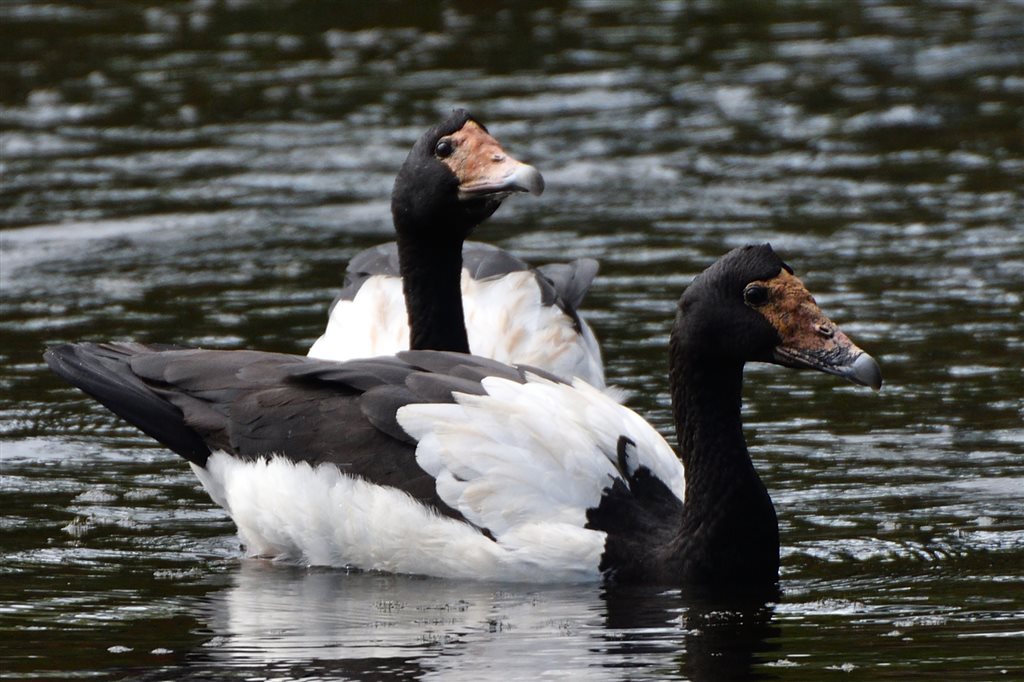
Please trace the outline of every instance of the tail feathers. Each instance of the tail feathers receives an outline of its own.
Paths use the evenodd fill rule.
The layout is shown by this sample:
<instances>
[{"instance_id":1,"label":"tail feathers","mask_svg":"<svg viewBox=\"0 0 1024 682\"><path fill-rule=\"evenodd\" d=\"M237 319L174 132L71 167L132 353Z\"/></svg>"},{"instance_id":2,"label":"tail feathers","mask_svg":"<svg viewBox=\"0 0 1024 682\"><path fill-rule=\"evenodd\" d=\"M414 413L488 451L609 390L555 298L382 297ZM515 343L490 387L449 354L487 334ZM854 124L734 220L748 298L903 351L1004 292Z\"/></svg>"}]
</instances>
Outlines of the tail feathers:
<instances>
[{"instance_id":1,"label":"tail feathers","mask_svg":"<svg viewBox=\"0 0 1024 682\"><path fill-rule=\"evenodd\" d=\"M571 309L579 309L599 269L597 260L586 258L575 260L569 263L554 263L541 266L537 269L550 281L560 299Z\"/></svg>"},{"instance_id":2,"label":"tail feathers","mask_svg":"<svg viewBox=\"0 0 1024 682\"><path fill-rule=\"evenodd\" d=\"M199 435L186 424L182 412L152 389L131 370L132 359L145 354L171 349L135 343L61 344L50 348L44 354L44 358L51 369L61 378L94 398L117 415L191 462L204 466L211 451Z\"/></svg>"}]
</instances>

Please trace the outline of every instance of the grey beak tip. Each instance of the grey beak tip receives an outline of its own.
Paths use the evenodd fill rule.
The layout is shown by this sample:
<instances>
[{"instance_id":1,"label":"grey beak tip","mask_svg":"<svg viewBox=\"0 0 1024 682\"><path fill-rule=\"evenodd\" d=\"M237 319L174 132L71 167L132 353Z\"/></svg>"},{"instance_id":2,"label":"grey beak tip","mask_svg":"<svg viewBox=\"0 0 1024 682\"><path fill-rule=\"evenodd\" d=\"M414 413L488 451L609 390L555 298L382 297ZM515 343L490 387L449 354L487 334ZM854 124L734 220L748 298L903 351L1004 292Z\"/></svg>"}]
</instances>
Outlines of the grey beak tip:
<instances>
[{"instance_id":1,"label":"grey beak tip","mask_svg":"<svg viewBox=\"0 0 1024 682\"><path fill-rule=\"evenodd\" d=\"M526 188L529 193L535 195L541 195L545 188L545 183L542 175L536 168L524 164L517 172L518 180L521 185Z\"/></svg>"},{"instance_id":2,"label":"grey beak tip","mask_svg":"<svg viewBox=\"0 0 1024 682\"><path fill-rule=\"evenodd\" d=\"M880 368L877 362L868 353L862 353L851 365L849 375L851 379L863 385L870 387L877 392L882 386L882 376Z\"/></svg>"}]
</instances>

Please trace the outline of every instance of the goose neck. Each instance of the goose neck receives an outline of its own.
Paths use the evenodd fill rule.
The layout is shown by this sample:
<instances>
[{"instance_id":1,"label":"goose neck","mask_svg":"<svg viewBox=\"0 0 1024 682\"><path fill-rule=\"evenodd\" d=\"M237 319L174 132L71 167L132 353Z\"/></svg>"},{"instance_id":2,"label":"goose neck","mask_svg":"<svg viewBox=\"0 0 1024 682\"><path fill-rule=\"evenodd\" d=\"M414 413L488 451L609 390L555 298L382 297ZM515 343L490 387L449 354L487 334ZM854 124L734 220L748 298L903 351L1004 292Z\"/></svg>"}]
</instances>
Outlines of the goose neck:
<instances>
[{"instance_id":1,"label":"goose neck","mask_svg":"<svg viewBox=\"0 0 1024 682\"><path fill-rule=\"evenodd\" d=\"M686 481L685 502L675 537L668 547L671 569L691 582L740 584L745 582L764 583L777 580L779 559L778 523L773 504L751 461L743 435L741 416L743 362L723 361L673 334L670 379L680 458L684 464Z\"/></svg>"},{"instance_id":2,"label":"goose neck","mask_svg":"<svg viewBox=\"0 0 1024 682\"><path fill-rule=\"evenodd\" d=\"M415 350L438 350L468 353L469 347L464 318L461 289L462 251L463 240L459 238L444 238L442 229L422 231L436 236L429 239L419 239L400 235L398 241L399 259L410 329L410 349Z\"/></svg>"},{"instance_id":3,"label":"goose neck","mask_svg":"<svg viewBox=\"0 0 1024 682\"><path fill-rule=\"evenodd\" d=\"M705 357L698 351L673 336L670 375L673 414L675 419L680 457L686 469L688 495L691 488L708 477L710 484L721 473L732 473L732 468L750 462L742 430L741 410L743 365Z\"/></svg>"}]
</instances>

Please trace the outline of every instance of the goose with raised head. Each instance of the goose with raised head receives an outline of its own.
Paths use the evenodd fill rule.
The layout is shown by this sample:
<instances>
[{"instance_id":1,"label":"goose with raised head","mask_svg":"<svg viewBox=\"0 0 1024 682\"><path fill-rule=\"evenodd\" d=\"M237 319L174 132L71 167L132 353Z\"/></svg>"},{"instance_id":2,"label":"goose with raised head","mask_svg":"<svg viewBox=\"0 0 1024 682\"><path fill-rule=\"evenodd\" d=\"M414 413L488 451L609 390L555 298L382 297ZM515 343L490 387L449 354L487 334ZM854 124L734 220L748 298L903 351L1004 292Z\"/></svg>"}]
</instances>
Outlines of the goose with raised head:
<instances>
[{"instance_id":1,"label":"goose with raised head","mask_svg":"<svg viewBox=\"0 0 1024 682\"><path fill-rule=\"evenodd\" d=\"M307 353L318 359L345 360L393 354L406 349L465 350L504 362L530 364L566 377L578 376L598 387L605 386L600 350L592 330L576 311L597 272L597 261L586 259L534 268L500 248L465 240L473 228L493 213L508 194L518 191L543 192L543 180L536 170L511 158L477 120L460 109L443 122L423 134L411 150L396 179L392 197L392 213L398 241L365 250L350 260L343 289L330 308L327 328Z\"/></svg>"},{"instance_id":2,"label":"goose with raised head","mask_svg":"<svg viewBox=\"0 0 1024 682\"><path fill-rule=\"evenodd\" d=\"M779 535L774 506L750 459L743 437L740 409L743 368L746 362L764 362L834 374L877 389L881 384L880 368L821 312L809 292L768 245L735 249L698 276L682 295L671 334L669 377L679 456L646 420L580 379L570 383L542 371L455 353L423 351L342 363L253 351L170 350L131 343L65 345L49 349L45 358L56 373L189 461L211 497L231 515L250 554L317 564L449 577L531 581L609 580L732 588L775 585L779 567Z\"/></svg>"}]
</instances>

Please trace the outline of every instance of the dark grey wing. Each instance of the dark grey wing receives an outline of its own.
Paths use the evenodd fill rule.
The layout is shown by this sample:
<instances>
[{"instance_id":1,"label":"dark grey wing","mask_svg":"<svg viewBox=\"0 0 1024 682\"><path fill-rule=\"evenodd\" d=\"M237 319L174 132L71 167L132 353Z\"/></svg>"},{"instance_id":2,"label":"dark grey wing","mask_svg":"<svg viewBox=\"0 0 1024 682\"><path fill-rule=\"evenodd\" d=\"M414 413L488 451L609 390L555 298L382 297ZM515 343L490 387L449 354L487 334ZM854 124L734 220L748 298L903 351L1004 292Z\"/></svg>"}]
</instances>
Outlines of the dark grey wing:
<instances>
[{"instance_id":1,"label":"dark grey wing","mask_svg":"<svg viewBox=\"0 0 1024 682\"><path fill-rule=\"evenodd\" d=\"M357 254L350 260L346 270L347 276L353 276L380 274L400 276L397 242L389 242L366 249Z\"/></svg>"},{"instance_id":2,"label":"dark grey wing","mask_svg":"<svg viewBox=\"0 0 1024 682\"><path fill-rule=\"evenodd\" d=\"M245 431L259 420L248 414L254 403L271 403L294 385L288 378L298 369L310 371L310 364L327 364L319 360L304 364L301 357L252 351L214 351L160 347L134 343L66 344L51 348L43 355L51 369L62 378L95 398L110 410L191 462L203 466L212 450L224 450L245 459L273 452L254 449ZM339 382L333 393L352 397L359 390Z\"/></svg>"},{"instance_id":3,"label":"dark grey wing","mask_svg":"<svg viewBox=\"0 0 1024 682\"><path fill-rule=\"evenodd\" d=\"M509 273L531 270L529 264L501 248L485 243L468 241L463 244L463 266L475 280L481 280L502 276Z\"/></svg>"},{"instance_id":4,"label":"dark grey wing","mask_svg":"<svg viewBox=\"0 0 1024 682\"><path fill-rule=\"evenodd\" d=\"M209 446L196 431L183 425L181 411L155 393L153 389L140 381L130 369L131 357L142 352L156 351L140 344L71 344L52 347L43 355L51 369L60 377L92 397L116 414L191 462L204 464L210 452Z\"/></svg>"},{"instance_id":5,"label":"dark grey wing","mask_svg":"<svg viewBox=\"0 0 1024 682\"><path fill-rule=\"evenodd\" d=\"M359 252L350 261L347 268L343 288L330 307L332 311L339 300L352 300L366 281L372 276L381 275L392 277L400 277L400 267L396 242L388 242ZM516 271L529 270L528 264L499 248L484 243L468 241L463 246L463 264L475 279L483 279Z\"/></svg>"},{"instance_id":6,"label":"dark grey wing","mask_svg":"<svg viewBox=\"0 0 1024 682\"><path fill-rule=\"evenodd\" d=\"M580 306L598 271L598 262L593 259L578 259L568 263L554 263L532 268L529 264L508 252L492 245L476 242L466 242L463 251L463 264L474 278L480 280L521 271L532 271L541 287L543 304L548 305L556 304L564 310L574 309Z\"/></svg>"},{"instance_id":7,"label":"dark grey wing","mask_svg":"<svg viewBox=\"0 0 1024 682\"><path fill-rule=\"evenodd\" d=\"M534 271L542 290L544 305L558 304L563 310L579 308L598 270L598 262L592 259L580 259L567 263L553 263L534 269L527 263L503 249L482 242L466 241L463 248L463 265L474 279L481 280L521 271ZM347 269L343 288L332 304L331 309L341 300L352 300L368 278L377 275L400 277L400 271L396 242L389 242L359 252L350 261Z\"/></svg>"},{"instance_id":8,"label":"dark grey wing","mask_svg":"<svg viewBox=\"0 0 1024 682\"><path fill-rule=\"evenodd\" d=\"M477 388L478 393L484 392L480 382L486 377L500 377L520 383L526 383L526 373L537 375L553 382L567 385L570 383L542 369L526 365L517 365L513 366L488 358L443 351L405 351L398 353L397 358L425 372L429 372L435 378L457 379L471 381ZM458 389L465 393L473 391Z\"/></svg>"},{"instance_id":9,"label":"dark grey wing","mask_svg":"<svg viewBox=\"0 0 1024 682\"><path fill-rule=\"evenodd\" d=\"M598 262L593 259L578 259L568 263L552 263L535 268L504 250L484 243L466 242L463 252L463 264L474 279L481 280L522 271L532 271L541 294L542 305L556 306L572 319L578 332L583 329L577 312L598 271Z\"/></svg>"},{"instance_id":10,"label":"dark grey wing","mask_svg":"<svg viewBox=\"0 0 1024 682\"><path fill-rule=\"evenodd\" d=\"M525 370L478 358L452 353L421 352L342 363L257 351L216 351L154 347L141 344L113 343L65 345L49 349L44 356L55 373L96 399L119 416L195 464L203 467L212 452L220 450L240 459L249 460L278 456L312 465L327 464L374 483L398 488L449 516L463 518L438 498L434 481L415 461L415 443L398 425L395 414L402 406L412 403L453 401L452 391L482 394L481 377L497 375L522 382Z\"/></svg>"},{"instance_id":11,"label":"dark grey wing","mask_svg":"<svg viewBox=\"0 0 1024 682\"><path fill-rule=\"evenodd\" d=\"M554 289L557 296L569 308L576 309L580 307L599 269L599 263L593 259L585 258L566 263L556 263L544 265L536 269L548 280Z\"/></svg>"}]
</instances>

